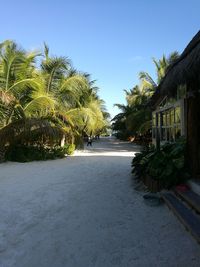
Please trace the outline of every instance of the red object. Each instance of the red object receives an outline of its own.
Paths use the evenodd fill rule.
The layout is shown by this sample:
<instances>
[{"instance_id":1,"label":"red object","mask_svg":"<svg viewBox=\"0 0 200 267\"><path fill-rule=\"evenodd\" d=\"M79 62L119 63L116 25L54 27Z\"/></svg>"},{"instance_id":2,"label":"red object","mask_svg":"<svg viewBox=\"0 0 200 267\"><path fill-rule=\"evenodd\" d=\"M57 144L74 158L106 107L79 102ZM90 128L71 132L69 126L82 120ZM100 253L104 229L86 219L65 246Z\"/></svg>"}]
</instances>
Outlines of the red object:
<instances>
[{"instance_id":1,"label":"red object","mask_svg":"<svg viewBox=\"0 0 200 267\"><path fill-rule=\"evenodd\" d=\"M181 184L176 186L176 190L180 191L181 192L185 192L191 189L189 187L187 184Z\"/></svg>"}]
</instances>

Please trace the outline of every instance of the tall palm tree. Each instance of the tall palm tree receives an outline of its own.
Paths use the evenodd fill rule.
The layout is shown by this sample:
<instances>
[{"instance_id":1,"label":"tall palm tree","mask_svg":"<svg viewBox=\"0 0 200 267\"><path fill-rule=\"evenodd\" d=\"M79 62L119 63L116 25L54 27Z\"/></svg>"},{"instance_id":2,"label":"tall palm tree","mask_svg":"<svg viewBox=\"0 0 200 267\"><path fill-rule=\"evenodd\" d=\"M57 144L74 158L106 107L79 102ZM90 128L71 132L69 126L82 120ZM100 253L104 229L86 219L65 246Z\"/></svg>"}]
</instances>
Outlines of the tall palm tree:
<instances>
[{"instance_id":1,"label":"tall palm tree","mask_svg":"<svg viewBox=\"0 0 200 267\"><path fill-rule=\"evenodd\" d=\"M73 140L73 136L82 134L83 127L89 132L95 132L104 126L105 122L103 114L104 110L102 106L102 103L97 94L97 89L94 85L94 81L90 81L89 77L74 70L69 59L64 57L51 57L49 54L49 48L45 43L44 48L44 54L40 68L36 68L35 62L37 57L42 55L37 52L28 53L20 48L12 41L6 41L0 45L0 141L0 149L6 145L10 144L17 140L23 142L35 142L36 139L47 140L57 140L64 136L71 136L71 143Z\"/></svg>"},{"instance_id":2,"label":"tall palm tree","mask_svg":"<svg viewBox=\"0 0 200 267\"><path fill-rule=\"evenodd\" d=\"M115 116L113 125L113 129L118 131L123 132L123 137L127 138L127 136L132 134L143 133L151 128L151 112L147 104L150 98L155 91L158 85L161 81L165 74L169 65L175 61L179 56L177 52L172 52L167 59L164 55L160 60L152 59L156 67L157 79L155 82L152 77L146 72L140 72L139 75L140 84L135 86L130 90L125 90L127 104L125 105L115 104L122 112Z\"/></svg>"},{"instance_id":3,"label":"tall palm tree","mask_svg":"<svg viewBox=\"0 0 200 267\"><path fill-rule=\"evenodd\" d=\"M173 51L167 58L164 54L161 59L157 60L154 58L153 57L153 62L154 62L156 69L157 79L155 82L153 79L147 72L140 72L139 74L139 78L141 82L141 86L146 89L149 89L150 94L153 94L155 90L156 87L158 86L162 79L164 77L169 66L171 64L178 59L179 55L180 54L176 51Z\"/></svg>"},{"instance_id":4,"label":"tall palm tree","mask_svg":"<svg viewBox=\"0 0 200 267\"><path fill-rule=\"evenodd\" d=\"M20 109L18 108L19 100L18 102L19 95L21 95L25 87L31 84L32 80L30 77L30 73L32 72L32 64L36 56L32 54L31 56L27 55L24 51L18 48L16 44L11 41L7 40L0 45L0 91L1 115L3 116L1 119L1 126L8 124L11 118L14 114L16 109Z\"/></svg>"}]
</instances>

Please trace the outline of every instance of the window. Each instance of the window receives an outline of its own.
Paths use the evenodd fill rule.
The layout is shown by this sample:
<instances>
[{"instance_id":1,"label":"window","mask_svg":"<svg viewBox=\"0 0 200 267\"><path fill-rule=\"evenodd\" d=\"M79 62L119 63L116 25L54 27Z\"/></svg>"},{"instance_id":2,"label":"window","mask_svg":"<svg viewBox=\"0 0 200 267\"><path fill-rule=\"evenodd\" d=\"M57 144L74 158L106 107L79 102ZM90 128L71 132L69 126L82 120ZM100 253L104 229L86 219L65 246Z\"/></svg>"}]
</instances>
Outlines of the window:
<instances>
[{"instance_id":1,"label":"window","mask_svg":"<svg viewBox=\"0 0 200 267\"><path fill-rule=\"evenodd\" d=\"M156 114L154 112L152 115L152 126L155 127L156 125Z\"/></svg>"},{"instance_id":2,"label":"window","mask_svg":"<svg viewBox=\"0 0 200 267\"><path fill-rule=\"evenodd\" d=\"M156 137L156 129L157 129L160 136L160 140L163 141L168 141L173 142L181 136L181 107L177 105L178 106L173 106L169 108L155 111L152 115L152 138L155 139ZM157 117L157 125L156 122L156 115Z\"/></svg>"},{"instance_id":3,"label":"window","mask_svg":"<svg viewBox=\"0 0 200 267\"><path fill-rule=\"evenodd\" d=\"M176 107L175 110L175 123L180 123L181 120L180 117L181 112L180 107Z\"/></svg>"}]
</instances>

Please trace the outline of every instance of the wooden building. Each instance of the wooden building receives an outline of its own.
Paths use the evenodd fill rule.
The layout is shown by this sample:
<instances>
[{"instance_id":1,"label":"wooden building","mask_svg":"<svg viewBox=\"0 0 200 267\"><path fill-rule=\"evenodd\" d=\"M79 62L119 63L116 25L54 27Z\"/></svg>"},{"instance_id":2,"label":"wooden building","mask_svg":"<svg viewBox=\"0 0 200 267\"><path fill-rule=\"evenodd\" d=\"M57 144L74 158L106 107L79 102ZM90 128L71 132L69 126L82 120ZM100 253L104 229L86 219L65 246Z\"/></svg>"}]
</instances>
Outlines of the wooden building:
<instances>
[{"instance_id":1,"label":"wooden building","mask_svg":"<svg viewBox=\"0 0 200 267\"><path fill-rule=\"evenodd\" d=\"M173 64L169 66L165 76L161 82L152 98L153 116L153 125L152 134L153 142L158 146L167 141L174 141L181 136L185 136L187 143L187 159L194 177L200 179L200 30L194 37L177 60Z\"/></svg>"}]
</instances>

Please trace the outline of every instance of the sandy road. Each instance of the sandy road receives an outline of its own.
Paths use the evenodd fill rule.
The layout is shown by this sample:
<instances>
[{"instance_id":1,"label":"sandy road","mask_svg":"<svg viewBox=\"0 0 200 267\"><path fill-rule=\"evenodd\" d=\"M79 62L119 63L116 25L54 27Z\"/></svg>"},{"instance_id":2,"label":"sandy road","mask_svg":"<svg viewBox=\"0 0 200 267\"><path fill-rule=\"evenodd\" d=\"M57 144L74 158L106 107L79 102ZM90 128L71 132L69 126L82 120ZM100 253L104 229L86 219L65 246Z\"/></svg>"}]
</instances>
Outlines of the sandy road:
<instances>
[{"instance_id":1,"label":"sandy road","mask_svg":"<svg viewBox=\"0 0 200 267\"><path fill-rule=\"evenodd\" d=\"M151 267L200 266L200 247L184 229L173 215L165 206L151 207L145 205L140 194L134 190L131 184L130 163L135 152L138 148L130 144L110 139L94 142L93 147L65 159L44 162L20 163L5 163L0 165L0 267L112 267L116 266L125 267Z\"/></svg>"}]
</instances>

